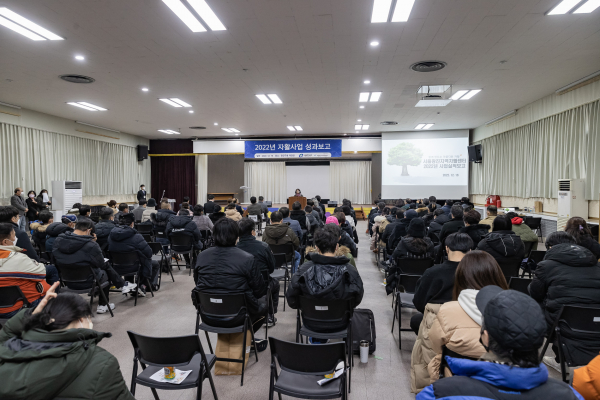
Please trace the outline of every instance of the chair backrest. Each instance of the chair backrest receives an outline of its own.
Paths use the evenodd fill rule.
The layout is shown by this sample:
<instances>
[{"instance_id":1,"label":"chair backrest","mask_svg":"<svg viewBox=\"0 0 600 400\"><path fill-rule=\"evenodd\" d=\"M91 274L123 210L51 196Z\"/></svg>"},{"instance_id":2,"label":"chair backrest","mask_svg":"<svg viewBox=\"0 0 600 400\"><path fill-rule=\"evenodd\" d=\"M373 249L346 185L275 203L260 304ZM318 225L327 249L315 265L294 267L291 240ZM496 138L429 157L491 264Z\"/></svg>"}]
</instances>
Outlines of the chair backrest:
<instances>
[{"instance_id":1,"label":"chair backrest","mask_svg":"<svg viewBox=\"0 0 600 400\"><path fill-rule=\"evenodd\" d=\"M151 234L153 229L153 226L150 224L135 224L135 228L139 234Z\"/></svg>"},{"instance_id":2,"label":"chair backrest","mask_svg":"<svg viewBox=\"0 0 600 400\"><path fill-rule=\"evenodd\" d=\"M70 265L62 264L57 263L56 266L59 272L60 276L62 282L68 286L69 283L87 283L88 279L91 275L95 275L91 266Z\"/></svg>"},{"instance_id":3,"label":"chair backrest","mask_svg":"<svg viewBox=\"0 0 600 400\"><path fill-rule=\"evenodd\" d=\"M163 252L163 247L161 243L155 242L149 242L148 244L150 247L153 253L153 255L155 255Z\"/></svg>"},{"instance_id":4,"label":"chair backrest","mask_svg":"<svg viewBox=\"0 0 600 400\"><path fill-rule=\"evenodd\" d=\"M511 277L518 277L521 263L522 260L517 259L513 258L509 258L505 259L496 259L507 281L509 281Z\"/></svg>"},{"instance_id":5,"label":"chair backrest","mask_svg":"<svg viewBox=\"0 0 600 400\"><path fill-rule=\"evenodd\" d=\"M340 362L344 362L344 369L346 366L346 350L344 341L335 343L318 345L303 344L284 341L269 336L269 341L272 358L272 360L277 360L282 370L294 372L299 374L316 375L324 375L333 372Z\"/></svg>"},{"instance_id":6,"label":"chair backrest","mask_svg":"<svg viewBox=\"0 0 600 400\"><path fill-rule=\"evenodd\" d=\"M25 296L22 292L19 286L7 286L3 287L0 287L0 309L5 308L13 307L17 302L22 301L26 305L30 304Z\"/></svg>"},{"instance_id":7,"label":"chair backrest","mask_svg":"<svg viewBox=\"0 0 600 400\"><path fill-rule=\"evenodd\" d=\"M436 232L428 232L428 234L427 236L431 239L434 244L439 244L440 241L439 236Z\"/></svg>"},{"instance_id":8,"label":"chair backrest","mask_svg":"<svg viewBox=\"0 0 600 400\"><path fill-rule=\"evenodd\" d=\"M528 258L536 262L536 264L542 261L543 261L546 251L532 250Z\"/></svg>"},{"instance_id":9,"label":"chair backrest","mask_svg":"<svg viewBox=\"0 0 600 400\"><path fill-rule=\"evenodd\" d=\"M399 276L398 283L398 288L403 288L405 293L415 293L417 281L421 278L421 275L400 274Z\"/></svg>"},{"instance_id":10,"label":"chair backrest","mask_svg":"<svg viewBox=\"0 0 600 400\"><path fill-rule=\"evenodd\" d=\"M203 292L197 289L193 289L192 292L195 297L199 313L214 317L232 317L238 315L243 309L247 309L245 295L244 293L234 294L211 294Z\"/></svg>"},{"instance_id":11,"label":"chair backrest","mask_svg":"<svg viewBox=\"0 0 600 400\"><path fill-rule=\"evenodd\" d=\"M149 234L142 234L142 236L148 244L149 243L153 241L153 240L152 236Z\"/></svg>"},{"instance_id":12,"label":"chair backrest","mask_svg":"<svg viewBox=\"0 0 600 400\"><path fill-rule=\"evenodd\" d=\"M169 240L171 244L171 249L175 251L187 251L192 249L193 245L193 237L183 232L174 232L169 235Z\"/></svg>"},{"instance_id":13,"label":"chair backrest","mask_svg":"<svg viewBox=\"0 0 600 400\"><path fill-rule=\"evenodd\" d=\"M446 356L451 356L449 357L455 358L471 360L475 361L478 359L476 358L468 357L455 352L449 349L444 345L442 347L442 353L441 362L439 370L439 379L444 378L444 370L449 367L446 360Z\"/></svg>"},{"instance_id":14,"label":"chair backrest","mask_svg":"<svg viewBox=\"0 0 600 400\"><path fill-rule=\"evenodd\" d=\"M577 331L578 334L585 333L596 334L596 339L600 333L600 305L592 306L576 306L570 305L568 306L563 306L560 312L558 319L559 323L566 323L573 331Z\"/></svg>"},{"instance_id":15,"label":"chair backrest","mask_svg":"<svg viewBox=\"0 0 600 400\"><path fill-rule=\"evenodd\" d=\"M537 245L537 242L523 242L524 244L524 258L528 258L531 252L534 245Z\"/></svg>"},{"instance_id":16,"label":"chair backrest","mask_svg":"<svg viewBox=\"0 0 600 400\"><path fill-rule=\"evenodd\" d=\"M530 295L529 292L528 287L532 280L533 279L525 278L511 277L509 281L509 289L513 289L514 290L519 291L525 294Z\"/></svg>"},{"instance_id":17,"label":"chair backrest","mask_svg":"<svg viewBox=\"0 0 600 400\"><path fill-rule=\"evenodd\" d=\"M434 265L434 260L431 258L396 258L396 263L404 274L417 275L422 275L426 270Z\"/></svg>"},{"instance_id":18,"label":"chair backrest","mask_svg":"<svg viewBox=\"0 0 600 400\"><path fill-rule=\"evenodd\" d=\"M118 273L120 269L121 270L129 270L140 265L139 257L136 251L126 252L115 252L109 251L109 252L113 267Z\"/></svg>"},{"instance_id":19,"label":"chair backrest","mask_svg":"<svg viewBox=\"0 0 600 400\"><path fill-rule=\"evenodd\" d=\"M258 222L258 215L249 214L248 217L255 222Z\"/></svg>"},{"instance_id":20,"label":"chair backrest","mask_svg":"<svg viewBox=\"0 0 600 400\"><path fill-rule=\"evenodd\" d=\"M600 226L598 225L592 225L590 228L591 233L594 239L595 240L597 241L599 237L599 231Z\"/></svg>"},{"instance_id":21,"label":"chair backrest","mask_svg":"<svg viewBox=\"0 0 600 400\"><path fill-rule=\"evenodd\" d=\"M336 322L340 323L349 321L353 311L352 306L348 300L324 300L303 296L299 296L299 308L302 319L317 322Z\"/></svg>"},{"instance_id":22,"label":"chair backrest","mask_svg":"<svg viewBox=\"0 0 600 400\"><path fill-rule=\"evenodd\" d=\"M141 361L145 364L160 366L182 366L188 364L197 353L203 353L202 347L198 335L190 335L175 337L152 337L141 335L131 331L127 331L128 335L133 346Z\"/></svg>"},{"instance_id":23,"label":"chair backrest","mask_svg":"<svg viewBox=\"0 0 600 400\"><path fill-rule=\"evenodd\" d=\"M539 229L541 226L541 222L542 218L540 216L539 218L535 217L529 217L529 216L525 218L524 223L528 226L533 230L535 229Z\"/></svg>"},{"instance_id":24,"label":"chair backrest","mask_svg":"<svg viewBox=\"0 0 600 400\"><path fill-rule=\"evenodd\" d=\"M268 244L275 257L276 264L276 268L280 268L285 262L285 261L289 262L293 259L294 251L293 244L290 242L283 244Z\"/></svg>"}]
</instances>

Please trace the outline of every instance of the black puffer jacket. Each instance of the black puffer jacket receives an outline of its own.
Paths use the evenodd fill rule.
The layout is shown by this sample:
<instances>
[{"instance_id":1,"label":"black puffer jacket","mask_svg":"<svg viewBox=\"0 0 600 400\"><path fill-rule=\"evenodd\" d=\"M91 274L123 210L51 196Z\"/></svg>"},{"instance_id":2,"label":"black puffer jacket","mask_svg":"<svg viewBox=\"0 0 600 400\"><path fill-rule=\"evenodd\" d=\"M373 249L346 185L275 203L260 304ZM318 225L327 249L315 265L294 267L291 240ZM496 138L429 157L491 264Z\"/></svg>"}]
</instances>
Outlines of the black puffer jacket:
<instances>
[{"instance_id":1,"label":"black puffer jacket","mask_svg":"<svg viewBox=\"0 0 600 400\"><path fill-rule=\"evenodd\" d=\"M46 230L47 237L46 242L46 252L52 252L53 245L57 237L61 234L67 232L73 232L73 229L67 225L61 222L55 222L50 224Z\"/></svg>"},{"instance_id":2,"label":"black puffer jacket","mask_svg":"<svg viewBox=\"0 0 600 400\"><path fill-rule=\"evenodd\" d=\"M353 308L361 303L364 292L363 283L357 269L350 264L345 256L331 257L316 253L312 253L309 261L300 266L292 277L286 294L286 298L289 306L294 309L299 308L299 296L303 296L325 300L351 300ZM341 328L328 323L327 327L314 327L322 331L329 330L334 331Z\"/></svg>"},{"instance_id":3,"label":"black puffer jacket","mask_svg":"<svg viewBox=\"0 0 600 400\"><path fill-rule=\"evenodd\" d=\"M101 220L96 226L96 232L97 240L100 244L107 242L110 234L113 229L119 225L115 221L107 220Z\"/></svg>"},{"instance_id":4,"label":"black puffer jacket","mask_svg":"<svg viewBox=\"0 0 600 400\"><path fill-rule=\"evenodd\" d=\"M247 303L250 313L254 315L265 313L264 305L259 304L258 299L266 294L267 287L256 264L252 255L236 247L222 247L216 246L199 253L194 271L194 279L196 283L196 288L204 292L215 294L224 294L245 293Z\"/></svg>"},{"instance_id":5,"label":"black puffer jacket","mask_svg":"<svg viewBox=\"0 0 600 400\"><path fill-rule=\"evenodd\" d=\"M226 217L225 213L221 211L218 212L209 214L209 217L211 221L212 221L214 225L219 219L224 218Z\"/></svg>"},{"instance_id":6,"label":"black puffer jacket","mask_svg":"<svg viewBox=\"0 0 600 400\"><path fill-rule=\"evenodd\" d=\"M544 310L549 331L550 331L562 306L567 305L592 305L596 307L600 305L600 266L595 256L587 249L578 245L563 243L554 246L547 251L543 261L538 264L534 272L534 277L529 287L529 291L532 298L539 302ZM590 341L580 343L573 339L578 337L569 329L564 330L561 325L561 333L566 344L565 351L568 360L573 360L578 365L583 365L597 355L600 350L600 337L588 338L596 341L598 346L589 346Z\"/></svg>"},{"instance_id":7,"label":"black puffer jacket","mask_svg":"<svg viewBox=\"0 0 600 400\"><path fill-rule=\"evenodd\" d=\"M388 254L391 254L403 237L407 235L407 230L410 223L410 219L402 218L399 223L395 224L392 232L388 239L387 244L386 242L386 247Z\"/></svg>"},{"instance_id":8,"label":"black puffer jacket","mask_svg":"<svg viewBox=\"0 0 600 400\"><path fill-rule=\"evenodd\" d=\"M433 243L430 238L426 237L422 239L425 245L423 247L422 243L417 244L414 237L404 237L398 244L394 250L392 256L393 259L402 258L418 258L433 257L434 247Z\"/></svg>"},{"instance_id":9,"label":"black puffer jacket","mask_svg":"<svg viewBox=\"0 0 600 400\"><path fill-rule=\"evenodd\" d=\"M340 225L340 228L345 232L352 238L354 235L352 227L346 220L344 223Z\"/></svg>"},{"instance_id":10,"label":"black puffer jacket","mask_svg":"<svg viewBox=\"0 0 600 400\"><path fill-rule=\"evenodd\" d=\"M109 252L114 252L125 253L136 252L142 265L142 276L149 278L151 277L152 269L152 258L153 252L148 244L141 234L129 226L118 225L112 229L108 238L108 248Z\"/></svg>"},{"instance_id":11,"label":"black puffer jacket","mask_svg":"<svg viewBox=\"0 0 600 400\"><path fill-rule=\"evenodd\" d=\"M450 217L445 214L444 214L437 216L430 224L428 233L434 233L438 235L439 238L441 230L443 226L443 225L449 221L450 221Z\"/></svg>"},{"instance_id":12,"label":"black puffer jacket","mask_svg":"<svg viewBox=\"0 0 600 400\"><path fill-rule=\"evenodd\" d=\"M341 237L338 243L339 243L340 246L345 246L349 249L350 249L352 256L356 258L358 254L356 245L351 237L345 231L341 231Z\"/></svg>"},{"instance_id":13,"label":"black puffer jacket","mask_svg":"<svg viewBox=\"0 0 600 400\"><path fill-rule=\"evenodd\" d=\"M592 252L596 259L600 259L600 243L592 238L591 236L584 236L579 244L581 246L586 248Z\"/></svg>"},{"instance_id":14,"label":"black puffer jacket","mask_svg":"<svg viewBox=\"0 0 600 400\"><path fill-rule=\"evenodd\" d=\"M504 260L509 260L521 261L524 256L524 245L520 237L512 231L496 231L490 233L478 243L477 250L482 250L487 252L494 257L497 261Z\"/></svg>"},{"instance_id":15,"label":"black puffer jacket","mask_svg":"<svg viewBox=\"0 0 600 400\"><path fill-rule=\"evenodd\" d=\"M168 209L159 209L156 213L152 213L151 216L153 227L155 231L164 232L171 217L175 217L176 213Z\"/></svg>"},{"instance_id":16,"label":"black puffer jacket","mask_svg":"<svg viewBox=\"0 0 600 400\"><path fill-rule=\"evenodd\" d=\"M183 232L187 236L189 236L193 238L194 247L197 249L202 249L202 244L199 242L201 238L201 234L197 226L189 216L173 216L169 221L165 232L169 239L171 235L176 232Z\"/></svg>"},{"instance_id":17,"label":"black puffer jacket","mask_svg":"<svg viewBox=\"0 0 600 400\"><path fill-rule=\"evenodd\" d=\"M54 243L52 253L58 265L66 265L89 266L101 270L105 263L103 255L99 245L94 241L92 236L86 235L77 235L72 232L66 232L59 235Z\"/></svg>"},{"instance_id":18,"label":"black puffer jacket","mask_svg":"<svg viewBox=\"0 0 600 400\"><path fill-rule=\"evenodd\" d=\"M471 238L473 242L472 250L476 249L478 244L489 232L489 225L481 224L474 225L466 226L458 230L459 233L464 233L468 234Z\"/></svg>"},{"instance_id":19,"label":"black puffer jacket","mask_svg":"<svg viewBox=\"0 0 600 400\"><path fill-rule=\"evenodd\" d=\"M300 226L302 230L307 230L306 219L306 213L302 210L291 210L290 213L290 218L299 222Z\"/></svg>"}]
</instances>

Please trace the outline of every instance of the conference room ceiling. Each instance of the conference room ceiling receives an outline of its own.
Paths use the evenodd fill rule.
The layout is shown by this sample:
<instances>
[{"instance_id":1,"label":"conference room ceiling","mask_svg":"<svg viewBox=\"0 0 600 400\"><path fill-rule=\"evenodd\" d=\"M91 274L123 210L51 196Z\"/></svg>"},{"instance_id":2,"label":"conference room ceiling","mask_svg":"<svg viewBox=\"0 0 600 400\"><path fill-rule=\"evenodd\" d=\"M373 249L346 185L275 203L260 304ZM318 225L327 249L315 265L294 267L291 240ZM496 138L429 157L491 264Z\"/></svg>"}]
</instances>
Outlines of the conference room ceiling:
<instances>
[{"instance_id":1,"label":"conference room ceiling","mask_svg":"<svg viewBox=\"0 0 600 400\"><path fill-rule=\"evenodd\" d=\"M194 33L160 0L0 0L0 7L6 7L66 39L61 41L33 41L0 25L0 100L44 113L103 126L148 138L237 137L220 129L234 127L244 136L360 135L391 131L413 130L419 123L434 123L432 130L472 128L554 92L555 90L600 69L600 9L588 14L545 16L560 0L417 0L407 22L371 23L373 0L206 0L227 30ZM415 108L417 87L426 84L454 85L454 89L484 89L469 101L453 101L447 107ZM411 64L425 60L446 61L447 67L431 74L411 71ZM92 84L74 84L58 79L61 74L79 74L95 78ZM358 103L359 92L384 92L377 103ZM276 93L284 104L265 105L254 95ZM66 104L84 101L109 110L92 112ZM157 99L180 98L193 108L174 108ZM356 135L354 124L370 124L370 128ZM158 129L181 130L181 135L167 135ZM287 126L302 125L303 132L289 132ZM381 126L380 121L398 121L396 126ZM190 126L205 126L206 130L190 130ZM381 43L376 48L369 45L373 40ZM85 57L84 61L74 59L77 54Z\"/></svg>"}]
</instances>

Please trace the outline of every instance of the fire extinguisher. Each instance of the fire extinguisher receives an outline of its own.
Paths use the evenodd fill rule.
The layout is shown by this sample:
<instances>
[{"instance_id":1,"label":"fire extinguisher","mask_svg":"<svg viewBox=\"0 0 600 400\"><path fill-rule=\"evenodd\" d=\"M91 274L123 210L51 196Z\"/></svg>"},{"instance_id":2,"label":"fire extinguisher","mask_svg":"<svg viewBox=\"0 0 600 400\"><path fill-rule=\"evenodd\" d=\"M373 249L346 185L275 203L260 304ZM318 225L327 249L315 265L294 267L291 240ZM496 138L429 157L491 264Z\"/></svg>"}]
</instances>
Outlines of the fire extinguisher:
<instances>
[{"instance_id":1,"label":"fire extinguisher","mask_svg":"<svg viewBox=\"0 0 600 400\"><path fill-rule=\"evenodd\" d=\"M490 205L491 205L491 201L490 200L491 196L487 196L486 201L486 207Z\"/></svg>"},{"instance_id":2,"label":"fire extinguisher","mask_svg":"<svg viewBox=\"0 0 600 400\"><path fill-rule=\"evenodd\" d=\"M502 206L502 203L498 195L498 200L496 201L496 205L499 210Z\"/></svg>"}]
</instances>

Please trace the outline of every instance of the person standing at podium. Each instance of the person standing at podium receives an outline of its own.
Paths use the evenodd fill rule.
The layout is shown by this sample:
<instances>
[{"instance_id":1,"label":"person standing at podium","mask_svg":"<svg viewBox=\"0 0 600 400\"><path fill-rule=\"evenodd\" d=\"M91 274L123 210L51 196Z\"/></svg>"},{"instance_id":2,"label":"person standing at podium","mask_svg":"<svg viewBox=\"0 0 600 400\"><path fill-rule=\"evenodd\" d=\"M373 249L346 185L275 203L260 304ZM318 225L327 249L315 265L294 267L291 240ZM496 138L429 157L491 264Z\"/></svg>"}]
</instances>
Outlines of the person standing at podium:
<instances>
[{"instance_id":1,"label":"person standing at podium","mask_svg":"<svg viewBox=\"0 0 600 400\"><path fill-rule=\"evenodd\" d=\"M302 193L301 193L300 189L297 188L295 191L295 195L293 196L298 197L303 197Z\"/></svg>"}]
</instances>

